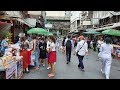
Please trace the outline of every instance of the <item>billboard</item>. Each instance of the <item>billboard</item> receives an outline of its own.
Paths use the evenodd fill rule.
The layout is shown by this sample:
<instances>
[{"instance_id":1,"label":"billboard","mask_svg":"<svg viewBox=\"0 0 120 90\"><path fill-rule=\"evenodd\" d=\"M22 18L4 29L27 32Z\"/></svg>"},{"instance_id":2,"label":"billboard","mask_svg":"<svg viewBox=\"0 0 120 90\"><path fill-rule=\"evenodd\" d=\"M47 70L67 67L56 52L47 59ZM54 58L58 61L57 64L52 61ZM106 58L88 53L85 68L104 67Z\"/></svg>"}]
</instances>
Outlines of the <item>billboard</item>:
<instances>
[{"instance_id":1,"label":"billboard","mask_svg":"<svg viewBox=\"0 0 120 90\"><path fill-rule=\"evenodd\" d=\"M91 25L91 21L83 21L83 25Z\"/></svg>"},{"instance_id":2,"label":"billboard","mask_svg":"<svg viewBox=\"0 0 120 90\"><path fill-rule=\"evenodd\" d=\"M48 28L52 28L52 24L45 24L45 27Z\"/></svg>"}]
</instances>

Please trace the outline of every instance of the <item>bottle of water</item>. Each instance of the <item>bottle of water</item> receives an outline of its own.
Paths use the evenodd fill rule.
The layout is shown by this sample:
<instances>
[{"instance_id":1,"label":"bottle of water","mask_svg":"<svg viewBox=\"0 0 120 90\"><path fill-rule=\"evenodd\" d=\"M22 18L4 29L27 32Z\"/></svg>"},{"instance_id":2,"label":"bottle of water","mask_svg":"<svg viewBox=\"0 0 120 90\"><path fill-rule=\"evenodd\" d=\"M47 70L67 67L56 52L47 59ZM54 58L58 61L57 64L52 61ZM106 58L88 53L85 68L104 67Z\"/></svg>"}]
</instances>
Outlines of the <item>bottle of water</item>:
<instances>
[{"instance_id":1,"label":"bottle of water","mask_svg":"<svg viewBox=\"0 0 120 90\"><path fill-rule=\"evenodd\" d=\"M88 56L86 56L85 59L88 60Z\"/></svg>"}]
</instances>

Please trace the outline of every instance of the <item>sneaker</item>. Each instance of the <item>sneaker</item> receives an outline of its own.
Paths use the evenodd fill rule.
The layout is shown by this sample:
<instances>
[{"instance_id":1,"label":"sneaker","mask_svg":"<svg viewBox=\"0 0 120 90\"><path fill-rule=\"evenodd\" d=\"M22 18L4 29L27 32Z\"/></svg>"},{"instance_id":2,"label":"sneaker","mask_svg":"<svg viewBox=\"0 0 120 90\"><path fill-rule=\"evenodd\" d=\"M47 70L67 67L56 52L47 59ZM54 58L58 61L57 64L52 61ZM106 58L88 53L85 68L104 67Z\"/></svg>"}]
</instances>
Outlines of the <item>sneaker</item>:
<instances>
[{"instance_id":1,"label":"sneaker","mask_svg":"<svg viewBox=\"0 0 120 90\"><path fill-rule=\"evenodd\" d=\"M81 68L81 71L85 72L85 70Z\"/></svg>"},{"instance_id":2,"label":"sneaker","mask_svg":"<svg viewBox=\"0 0 120 90\"><path fill-rule=\"evenodd\" d=\"M109 76L106 75L106 79L109 79Z\"/></svg>"},{"instance_id":3,"label":"sneaker","mask_svg":"<svg viewBox=\"0 0 120 90\"><path fill-rule=\"evenodd\" d=\"M101 73L104 74L105 74L102 69L101 68Z\"/></svg>"},{"instance_id":4,"label":"sneaker","mask_svg":"<svg viewBox=\"0 0 120 90\"><path fill-rule=\"evenodd\" d=\"M52 67L47 67L47 71L48 70Z\"/></svg>"},{"instance_id":5,"label":"sneaker","mask_svg":"<svg viewBox=\"0 0 120 90\"><path fill-rule=\"evenodd\" d=\"M66 64L70 63L68 62L68 60Z\"/></svg>"},{"instance_id":6,"label":"sneaker","mask_svg":"<svg viewBox=\"0 0 120 90\"><path fill-rule=\"evenodd\" d=\"M80 68L80 65L77 66Z\"/></svg>"},{"instance_id":7,"label":"sneaker","mask_svg":"<svg viewBox=\"0 0 120 90\"><path fill-rule=\"evenodd\" d=\"M85 72L85 70L80 67L81 71Z\"/></svg>"},{"instance_id":8,"label":"sneaker","mask_svg":"<svg viewBox=\"0 0 120 90\"><path fill-rule=\"evenodd\" d=\"M43 67L45 67L45 64L43 64Z\"/></svg>"}]
</instances>

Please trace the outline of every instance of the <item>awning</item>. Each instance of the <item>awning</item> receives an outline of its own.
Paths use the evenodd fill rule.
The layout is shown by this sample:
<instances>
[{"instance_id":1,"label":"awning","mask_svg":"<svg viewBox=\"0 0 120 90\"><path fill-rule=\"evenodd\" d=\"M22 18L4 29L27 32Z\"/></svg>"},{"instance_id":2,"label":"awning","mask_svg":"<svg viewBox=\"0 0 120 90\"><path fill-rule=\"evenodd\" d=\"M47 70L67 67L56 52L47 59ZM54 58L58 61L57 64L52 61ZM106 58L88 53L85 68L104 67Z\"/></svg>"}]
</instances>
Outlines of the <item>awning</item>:
<instances>
[{"instance_id":1,"label":"awning","mask_svg":"<svg viewBox=\"0 0 120 90\"><path fill-rule=\"evenodd\" d=\"M0 21L0 25L3 25L8 24L10 23Z\"/></svg>"},{"instance_id":2,"label":"awning","mask_svg":"<svg viewBox=\"0 0 120 90\"><path fill-rule=\"evenodd\" d=\"M25 19L22 19L18 18L17 20L29 26L30 27L35 27L36 25L36 21L34 20L33 22L33 19L27 19L29 18ZM30 22L30 20L31 20L31 21Z\"/></svg>"},{"instance_id":3,"label":"awning","mask_svg":"<svg viewBox=\"0 0 120 90\"><path fill-rule=\"evenodd\" d=\"M101 33L94 30L90 30L92 31L83 32L83 34L99 34Z\"/></svg>"},{"instance_id":4,"label":"awning","mask_svg":"<svg viewBox=\"0 0 120 90\"><path fill-rule=\"evenodd\" d=\"M104 34L116 36L120 36L120 31L118 30L112 29L108 29L102 32L102 34Z\"/></svg>"},{"instance_id":5,"label":"awning","mask_svg":"<svg viewBox=\"0 0 120 90\"><path fill-rule=\"evenodd\" d=\"M11 29L9 28L13 25L10 23L0 21L0 31L6 30Z\"/></svg>"},{"instance_id":6,"label":"awning","mask_svg":"<svg viewBox=\"0 0 120 90\"><path fill-rule=\"evenodd\" d=\"M111 26L109 26L101 28L96 29L94 30L99 31L109 29L120 27L120 21L119 23L115 23Z\"/></svg>"}]
</instances>

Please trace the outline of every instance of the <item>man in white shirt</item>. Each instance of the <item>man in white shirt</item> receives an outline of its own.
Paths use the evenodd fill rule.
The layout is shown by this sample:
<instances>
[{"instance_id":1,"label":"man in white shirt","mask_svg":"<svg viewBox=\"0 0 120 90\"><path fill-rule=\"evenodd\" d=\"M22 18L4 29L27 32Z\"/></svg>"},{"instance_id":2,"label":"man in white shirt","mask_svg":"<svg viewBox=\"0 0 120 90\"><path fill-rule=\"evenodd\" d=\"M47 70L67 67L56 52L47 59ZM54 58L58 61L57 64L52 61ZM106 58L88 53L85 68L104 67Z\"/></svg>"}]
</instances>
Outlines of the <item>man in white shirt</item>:
<instances>
[{"instance_id":1,"label":"man in white shirt","mask_svg":"<svg viewBox=\"0 0 120 90\"><path fill-rule=\"evenodd\" d=\"M88 45L85 40L84 36L80 36L80 38L79 36L80 40L77 45L75 52L77 53L78 51L78 56L79 62L78 67L81 68L82 71L84 71L84 68L83 59L86 54L88 54Z\"/></svg>"}]
</instances>

